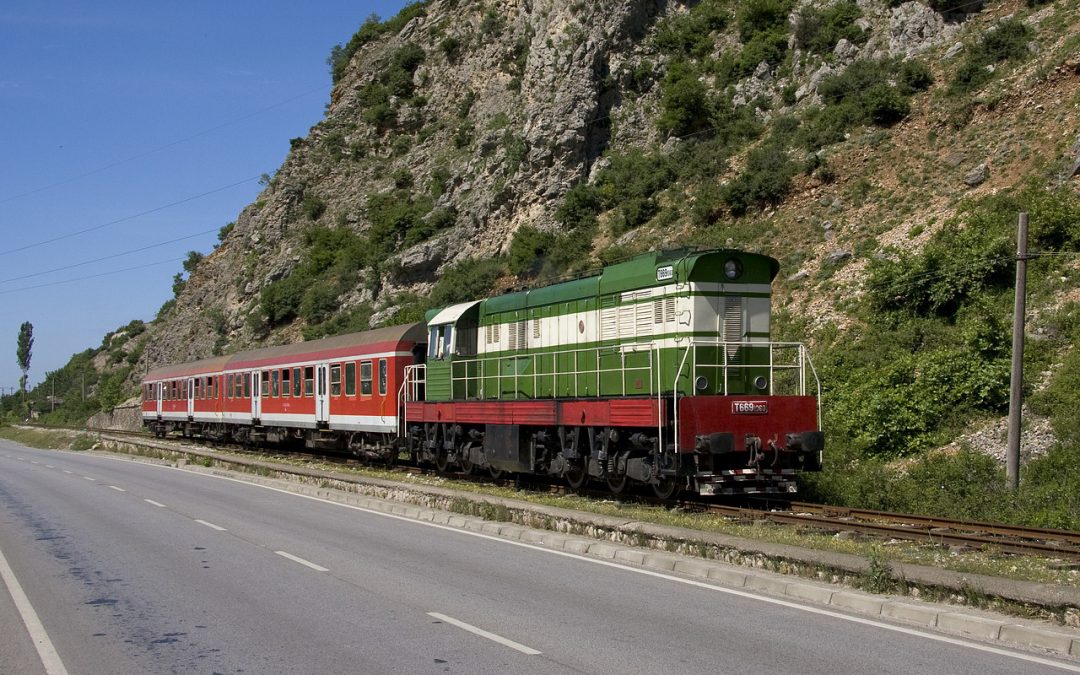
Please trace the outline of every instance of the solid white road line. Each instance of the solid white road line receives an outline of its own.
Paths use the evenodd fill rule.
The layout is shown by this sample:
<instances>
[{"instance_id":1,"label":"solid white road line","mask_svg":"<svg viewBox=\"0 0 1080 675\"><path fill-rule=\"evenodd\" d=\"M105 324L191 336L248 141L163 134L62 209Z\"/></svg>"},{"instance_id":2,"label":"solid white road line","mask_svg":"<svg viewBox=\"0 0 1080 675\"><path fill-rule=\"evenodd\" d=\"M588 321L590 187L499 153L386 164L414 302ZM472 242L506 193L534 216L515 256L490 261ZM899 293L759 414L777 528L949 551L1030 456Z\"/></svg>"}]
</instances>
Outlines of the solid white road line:
<instances>
[{"instance_id":1,"label":"solid white road line","mask_svg":"<svg viewBox=\"0 0 1080 675\"><path fill-rule=\"evenodd\" d=\"M501 636L484 630L440 613L428 612L427 615L441 621L457 627L474 634L485 638L507 647L528 655L537 655L542 654L542 652L516 642Z\"/></svg>"},{"instance_id":2,"label":"solid white road line","mask_svg":"<svg viewBox=\"0 0 1080 675\"><path fill-rule=\"evenodd\" d=\"M226 531L226 528L222 527L206 521L199 519L195 519L194 523L195 522L203 525L215 530L220 531Z\"/></svg>"},{"instance_id":3,"label":"solid white road line","mask_svg":"<svg viewBox=\"0 0 1080 675\"><path fill-rule=\"evenodd\" d=\"M323 567L299 557L283 551L275 551L276 554L283 557L320 572L325 572L329 571L328 568Z\"/></svg>"},{"instance_id":4,"label":"solid white road line","mask_svg":"<svg viewBox=\"0 0 1080 675\"><path fill-rule=\"evenodd\" d=\"M160 508L166 508L166 505L163 504L159 502L149 499L144 499L144 501L150 504Z\"/></svg>"},{"instance_id":5,"label":"solid white road line","mask_svg":"<svg viewBox=\"0 0 1080 675\"><path fill-rule=\"evenodd\" d=\"M10 594L26 628L32 640L46 672L50 675L67 675L67 671L44 627L1 551L0 552L0 576L3 580Z\"/></svg>"},{"instance_id":6,"label":"solid white road line","mask_svg":"<svg viewBox=\"0 0 1080 675\"><path fill-rule=\"evenodd\" d=\"M119 492L126 492L126 490L117 486L109 485L109 488Z\"/></svg>"}]
</instances>

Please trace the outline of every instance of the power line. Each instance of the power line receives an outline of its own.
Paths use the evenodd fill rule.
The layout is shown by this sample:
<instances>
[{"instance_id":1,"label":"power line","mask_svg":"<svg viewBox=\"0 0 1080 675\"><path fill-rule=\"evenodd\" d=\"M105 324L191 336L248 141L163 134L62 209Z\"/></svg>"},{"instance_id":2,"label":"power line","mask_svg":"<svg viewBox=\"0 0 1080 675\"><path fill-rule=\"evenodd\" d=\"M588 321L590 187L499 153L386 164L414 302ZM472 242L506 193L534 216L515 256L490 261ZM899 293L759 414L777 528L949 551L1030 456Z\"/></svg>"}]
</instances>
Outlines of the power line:
<instances>
[{"instance_id":1,"label":"power line","mask_svg":"<svg viewBox=\"0 0 1080 675\"><path fill-rule=\"evenodd\" d=\"M63 271L136 253L194 238L214 232L218 227L190 235L129 250L94 259L15 277L0 280L0 284L4 284Z\"/></svg>"},{"instance_id":2,"label":"power line","mask_svg":"<svg viewBox=\"0 0 1080 675\"><path fill-rule=\"evenodd\" d=\"M49 287L113 275L147 268L160 265L181 262L183 258L174 258L170 259L96 274L73 278L26 287L0 291L0 295L5 295L13 293Z\"/></svg>"},{"instance_id":3,"label":"power line","mask_svg":"<svg viewBox=\"0 0 1080 675\"><path fill-rule=\"evenodd\" d=\"M190 202L243 184L257 179L261 176L252 176L239 181L161 206L128 216L56 237L11 249L0 251L0 256L16 253L102 229L114 225L164 210L168 208Z\"/></svg>"},{"instance_id":4,"label":"power line","mask_svg":"<svg viewBox=\"0 0 1080 675\"><path fill-rule=\"evenodd\" d=\"M71 183L116 167L151 155L195 139L246 120L282 106L321 90L321 86L303 92L283 101L230 120L218 125L154 148L101 166L80 174L36 188L0 199L0 205L17 199L36 194L57 187Z\"/></svg>"}]
</instances>

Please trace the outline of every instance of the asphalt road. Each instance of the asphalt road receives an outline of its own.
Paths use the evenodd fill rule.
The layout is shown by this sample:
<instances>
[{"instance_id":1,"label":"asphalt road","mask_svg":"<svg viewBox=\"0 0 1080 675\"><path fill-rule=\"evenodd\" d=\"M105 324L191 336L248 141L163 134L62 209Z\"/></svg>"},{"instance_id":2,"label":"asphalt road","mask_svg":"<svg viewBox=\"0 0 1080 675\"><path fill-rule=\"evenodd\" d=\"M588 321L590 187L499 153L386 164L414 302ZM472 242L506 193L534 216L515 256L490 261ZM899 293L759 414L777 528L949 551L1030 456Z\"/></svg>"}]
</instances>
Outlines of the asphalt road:
<instances>
[{"instance_id":1,"label":"asphalt road","mask_svg":"<svg viewBox=\"0 0 1080 675\"><path fill-rule=\"evenodd\" d=\"M0 549L69 673L444 673L952 673L1041 673L1053 671L1052 661L971 643L953 644L907 628L895 631L882 622L805 609L658 574L317 500L191 471L91 455L32 450L0 440ZM0 631L0 672L45 672L12 600L0 589L0 621L12 630Z\"/></svg>"}]
</instances>

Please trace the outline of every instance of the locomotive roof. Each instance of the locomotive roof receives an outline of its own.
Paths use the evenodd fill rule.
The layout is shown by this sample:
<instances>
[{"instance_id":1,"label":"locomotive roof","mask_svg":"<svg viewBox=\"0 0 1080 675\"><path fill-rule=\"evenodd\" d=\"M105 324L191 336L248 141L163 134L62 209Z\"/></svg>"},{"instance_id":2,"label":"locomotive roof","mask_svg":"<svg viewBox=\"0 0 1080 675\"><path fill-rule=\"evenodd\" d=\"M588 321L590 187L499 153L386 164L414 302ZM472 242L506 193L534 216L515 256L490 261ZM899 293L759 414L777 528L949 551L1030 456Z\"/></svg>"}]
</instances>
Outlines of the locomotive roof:
<instances>
[{"instance_id":1,"label":"locomotive roof","mask_svg":"<svg viewBox=\"0 0 1080 675\"><path fill-rule=\"evenodd\" d=\"M705 250L677 249L649 252L606 267L599 271L583 277L526 290L491 297L483 301L482 314L487 315L524 310L529 308L664 285L673 282L704 282L770 284L779 270L779 261L765 255L730 249L715 249ZM429 310L426 316L430 323L448 323L456 319L452 311L456 306ZM736 258L743 264L743 275L731 282L723 276L723 265L729 258ZM668 275L662 275L659 271L669 266Z\"/></svg>"},{"instance_id":2,"label":"locomotive roof","mask_svg":"<svg viewBox=\"0 0 1080 675\"><path fill-rule=\"evenodd\" d=\"M415 323L341 335L317 340L245 351L239 353L157 368L147 373L143 380L156 380L180 378L280 363L340 357L357 353L358 348L379 351L398 349L402 343L413 344L426 341L426 326L422 323Z\"/></svg>"}]
</instances>

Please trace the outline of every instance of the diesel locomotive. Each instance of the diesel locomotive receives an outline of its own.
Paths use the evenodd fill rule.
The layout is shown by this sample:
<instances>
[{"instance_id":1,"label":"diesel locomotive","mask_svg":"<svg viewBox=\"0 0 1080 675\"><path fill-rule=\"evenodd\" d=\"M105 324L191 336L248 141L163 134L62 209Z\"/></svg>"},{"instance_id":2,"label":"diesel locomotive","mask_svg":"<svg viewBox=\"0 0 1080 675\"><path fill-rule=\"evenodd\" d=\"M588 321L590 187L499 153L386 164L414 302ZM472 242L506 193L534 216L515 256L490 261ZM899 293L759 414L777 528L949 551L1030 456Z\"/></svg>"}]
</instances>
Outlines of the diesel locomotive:
<instances>
[{"instance_id":1,"label":"diesel locomotive","mask_svg":"<svg viewBox=\"0 0 1080 675\"><path fill-rule=\"evenodd\" d=\"M430 310L425 322L252 351L154 370L143 381L143 421L152 431L251 442L298 442L308 447L348 449L366 458L389 462L402 457L446 471L541 474L563 478L577 489L591 480L602 483L615 493L646 484L662 499L684 491L700 494L787 493L796 491L795 472L820 470L824 443L820 422L820 383L804 345L771 341L771 286L780 264L768 256L731 250L687 251L652 252L574 280Z\"/></svg>"}]
</instances>

